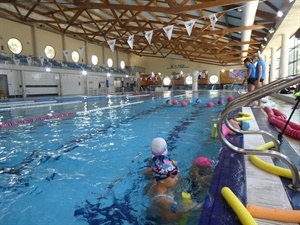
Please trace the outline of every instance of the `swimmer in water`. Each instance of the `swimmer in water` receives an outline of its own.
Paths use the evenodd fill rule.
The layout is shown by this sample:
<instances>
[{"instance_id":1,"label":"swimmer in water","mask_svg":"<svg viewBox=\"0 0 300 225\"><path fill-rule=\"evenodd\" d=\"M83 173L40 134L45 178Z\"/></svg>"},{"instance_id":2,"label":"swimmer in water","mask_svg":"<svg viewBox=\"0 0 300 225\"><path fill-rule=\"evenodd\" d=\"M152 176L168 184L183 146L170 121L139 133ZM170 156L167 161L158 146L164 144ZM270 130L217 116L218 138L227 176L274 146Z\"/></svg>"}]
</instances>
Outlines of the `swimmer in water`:
<instances>
[{"instance_id":1,"label":"swimmer in water","mask_svg":"<svg viewBox=\"0 0 300 225\"><path fill-rule=\"evenodd\" d=\"M197 203L193 203L187 207L183 207L174 200L174 195L171 190L175 187L178 180L177 174L180 172L179 168L172 161L169 157L162 155L158 155L153 158L153 162L151 168L156 181L151 187L148 192L151 201L151 205L148 212L151 218L155 219L159 224L166 223L172 223L178 222L185 213L199 209L202 205Z\"/></svg>"}]
</instances>

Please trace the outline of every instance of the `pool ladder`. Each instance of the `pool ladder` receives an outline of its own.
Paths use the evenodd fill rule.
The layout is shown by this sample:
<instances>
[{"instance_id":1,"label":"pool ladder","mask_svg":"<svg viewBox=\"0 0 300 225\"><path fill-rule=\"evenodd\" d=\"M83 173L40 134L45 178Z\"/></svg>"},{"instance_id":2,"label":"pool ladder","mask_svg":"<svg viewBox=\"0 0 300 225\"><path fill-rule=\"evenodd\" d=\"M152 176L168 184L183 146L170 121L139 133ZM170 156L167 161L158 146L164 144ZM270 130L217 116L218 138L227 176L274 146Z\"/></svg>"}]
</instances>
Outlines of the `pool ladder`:
<instances>
[{"instance_id":1,"label":"pool ladder","mask_svg":"<svg viewBox=\"0 0 300 225\"><path fill-rule=\"evenodd\" d=\"M277 158L281 160L288 165L291 171L292 175L292 184L288 186L293 190L300 191L300 182L299 173L297 168L293 162L285 155L280 152L280 145L277 139L270 133L263 130L251 130L245 131L236 129L232 126L230 124L226 116L232 111L239 107L246 105L256 100L264 97L281 90L287 87L300 83L300 76L295 76L297 77L291 78L279 79L261 87L253 91L237 97L231 102L228 103L225 108L222 112L218 120L217 129L218 135L223 145L235 152L242 154L261 155L266 155ZM275 150L266 150L248 149L240 148L231 144L225 137L222 132L222 124L223 122L233 131L237 133L248 134L259 134L268 136L274 143Z\"/></svg>"}]
</instances>

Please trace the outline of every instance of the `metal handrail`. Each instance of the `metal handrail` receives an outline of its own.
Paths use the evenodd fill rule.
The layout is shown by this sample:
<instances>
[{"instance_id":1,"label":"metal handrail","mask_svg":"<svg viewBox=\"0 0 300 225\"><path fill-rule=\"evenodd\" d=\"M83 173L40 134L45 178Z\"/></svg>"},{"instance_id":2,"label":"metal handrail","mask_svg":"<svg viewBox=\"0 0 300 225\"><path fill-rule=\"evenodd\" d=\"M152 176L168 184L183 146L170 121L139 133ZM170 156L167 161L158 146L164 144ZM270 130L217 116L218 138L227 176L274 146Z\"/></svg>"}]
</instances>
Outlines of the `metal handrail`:
<instances>
[{"instance_id":1,"label":"metal handrail","mask_svg":"<svg viewBox=\"0 0 300 225\"><path fill-rule=\"evenodd\" d=\"M271 94L282 89L295 84L300 83L300 76L296 76L298 77L292 78L280 79L270 83L255 90L246 94L240 96L235 99L227 104L225 108L222 112L218 120L217 131L221 141L225 146L234 151L241 154L266 155L281 159L284 162L288 165L291 170L292 176L292 183L291 187L296 190L300 191L300 184L299 173L297 168L293 162L285 155L279 152L280 148L277 139L271 134L263 130L253 131L250 130L246 131L239 130L232 127L227 118L227 115L232 111L237 108L250 103L251 102ZM274 143L275 147L278 151L268 150L247 149L240 148L231 144L225 137L222 132L222 123L224 120L229 129L237 133L248 134L259 134L266 135L270 137Z\"/></svg>"}]
</instances>

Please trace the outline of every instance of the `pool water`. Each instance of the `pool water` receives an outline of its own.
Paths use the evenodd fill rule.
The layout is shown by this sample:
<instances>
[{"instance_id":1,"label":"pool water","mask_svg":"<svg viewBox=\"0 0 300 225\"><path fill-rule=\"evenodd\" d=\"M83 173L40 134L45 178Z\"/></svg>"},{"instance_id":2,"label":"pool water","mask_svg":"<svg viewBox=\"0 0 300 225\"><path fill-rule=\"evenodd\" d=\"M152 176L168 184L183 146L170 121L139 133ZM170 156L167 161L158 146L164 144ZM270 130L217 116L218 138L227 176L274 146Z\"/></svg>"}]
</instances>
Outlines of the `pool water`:
<instances>
[{"instance_id":1,"label":"pool water","mask_svg":"<svg viewBox=\"0 0 300 225\"><path fill-rule=\"evenodd\" d=\"M195 93L185 91L173 97L170 93L153 94L141 96L119 96L65 99L42 101L33 104L1 106L0 110L1 120L3 124L15 121L24 121L1 128L0 153L0 200L0 224L7 224L102 224L138 224L156 224L148 220L146 214L149 202L144 190L150 181L146 179L142 173L149 165L150 145L152 139L159 136L165 138L168 144L169 156L177 161L180 168L179 181L176 194L190 190L190 183L188 179L188 173L192 158L202 155L209 157L217 162L220 146L219 139L211 139L211 129L225 105L218 105L217 102L220 97L227 99L226 93L210 91ZM174 106L166 106L165 101L170 98L191 101L185 108L180 105ZM204 189L202 195L193 197L195 201L202 202L208 192ZM200 212L186 224L195 224L195 220L199 220ZM216 103L212 108L204 105L209 101ZM203 102L199 105L193 104L198 97ZM50 117L54 115L61 115L57 117Z\"/></svg>"}]
</instances>

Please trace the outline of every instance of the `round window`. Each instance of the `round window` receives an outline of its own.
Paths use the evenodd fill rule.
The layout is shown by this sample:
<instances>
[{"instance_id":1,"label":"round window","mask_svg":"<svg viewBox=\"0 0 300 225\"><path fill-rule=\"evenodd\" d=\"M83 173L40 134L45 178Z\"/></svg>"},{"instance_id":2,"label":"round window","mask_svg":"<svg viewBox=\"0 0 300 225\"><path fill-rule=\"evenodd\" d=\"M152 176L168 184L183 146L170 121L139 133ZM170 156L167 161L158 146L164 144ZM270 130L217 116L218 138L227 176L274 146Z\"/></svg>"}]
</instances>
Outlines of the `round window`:
<instances>
[{"instance_id":1,"label":"round window","mask_svg":"<svg viewBox=\"0 0 300 225\"><path fill-rule=\"evenodd\" d=\"M22 51L22 44L18 39L14 38L10 38L7 43L9 48L12 53L16 54L20 54Z\"/></svg>"},{"instance_id":2,"label":"round window","mask_svg":"<svg viewBox=\"0 0 300 225\"><path fill-rule=\"evenodd\" d=\"M47 58L52 59L55 57L55 49L51 46L46 46L44 50L45 54Z\"/></svg>"},{"instance_id":3,"label":"round window","mask_svg":"<svg viewBox=\"0 0 300 225\"><path fill-rule=\"evenodd\" d=\"M170 85L171 84L171 80L170 77L165 77L163 80L163 85Z\"/></svg>"},{"instance_id":4,"label":"round window","mask_svg":"<svg viewBox=\"0 0 300 225\"><path fill-rule=\"evenodd\" d=\"M125 62L123 61L121 61L120 64L121 69L124 69L125 67Z\"/></svg>"},{"instance_id":5,"label":"round window","mask_svg":"<svg viewBox=\"0 0 300 225\"><path fill-rule=\"evenodd\" d=\"M185 80L185 83L189 85L191 85L193 81L192 76L188 75Z\"/></svg>"},{"instance_id":6,"label":"round window","mask_svg":"<svg viewBox=\"0 0 300 225\"><path fill-rule=\"evenodd\" d=\"M97 65L98 63L98 57L96 55L92 55L91 60L93 65Z\"/></svg>"},{"instance_id":7,"label":"round window","mask_svg":"<svg viewBox=\"0 0 300 225\"><path fill-rule=\"evenodd\" d=\"M72 59L76 64L79 60L79 53L77 51L73 51L71 54L72 58Z\"/></svg>"},{"instance_id":8,"label":"round window","mask_svg":"<svg viewBox=\"0 0 300 225\"><path fill-rule=\"evenodd\" d=\"M219 81L219 77L216 75L211 75L209 78L210 83L214 84L218 82Z\"/></svg>"},{"instance_id":9,"label":"round window","mask_svg":"<svg viewBox=\"0 0 300 225\"><path fill-rule=\"evenodd\" d=\"M113 66L113 61L110 57L107 61L108 66L111 67Z\"/></svg>"}]
</instances>

